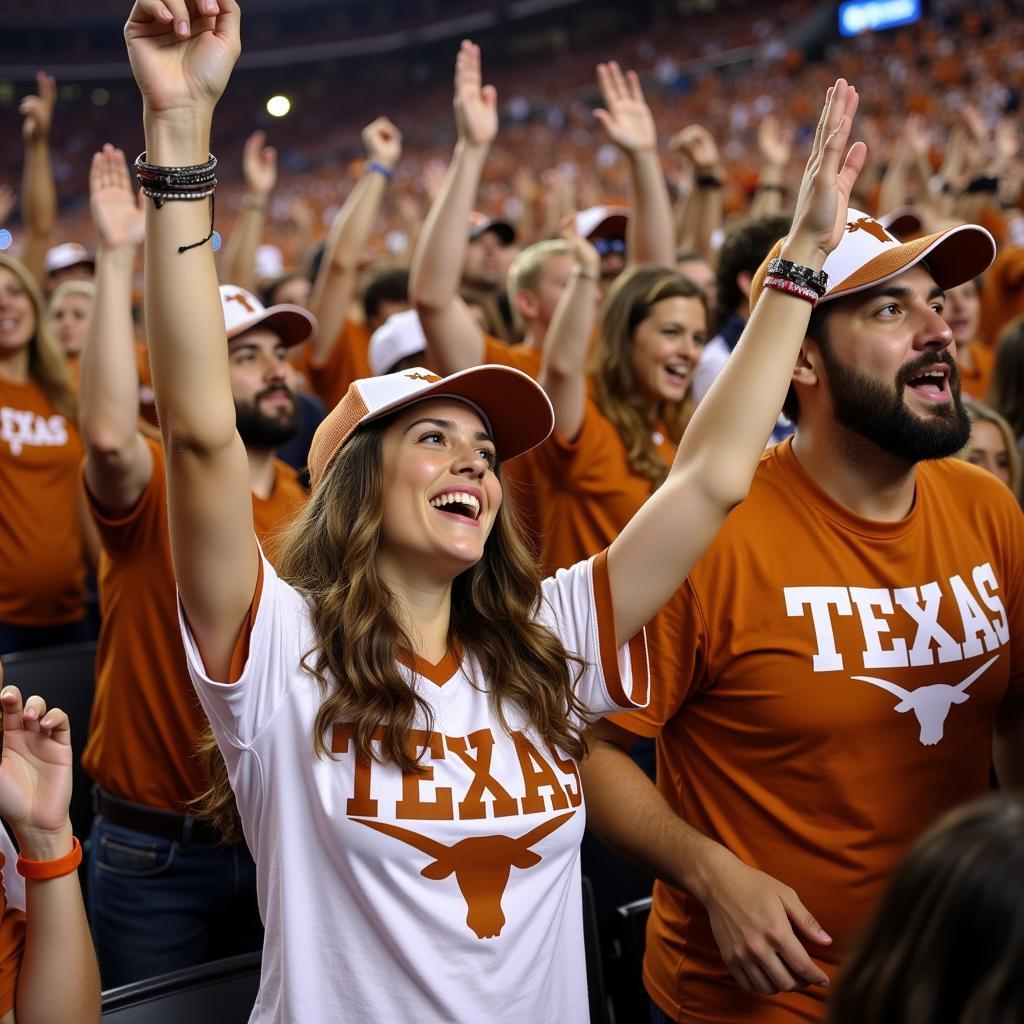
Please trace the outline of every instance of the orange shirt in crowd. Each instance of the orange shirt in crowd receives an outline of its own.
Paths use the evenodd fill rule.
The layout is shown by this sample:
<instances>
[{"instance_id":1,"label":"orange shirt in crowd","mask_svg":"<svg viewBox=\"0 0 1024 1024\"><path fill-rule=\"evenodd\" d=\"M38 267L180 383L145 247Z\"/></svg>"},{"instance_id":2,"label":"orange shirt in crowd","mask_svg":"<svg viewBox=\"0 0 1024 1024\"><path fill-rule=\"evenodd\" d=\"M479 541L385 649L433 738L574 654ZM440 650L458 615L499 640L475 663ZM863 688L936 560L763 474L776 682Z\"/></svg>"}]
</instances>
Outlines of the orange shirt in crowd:
<instances>
[{"instance_id":1,"label":"orange shirt in crowd","mask_svg":"<svg viewBox=\"0 0 1024 1024\"><path fill-rule=\"evenodd\" d=\"M485 333L484 338L484 363L509 366L517 369L536 379L540 376L542 357L541 349L533 346L512 345Z\"/></svg>"},{"instance_id":2,"label":"orange shirt in crowd","mask_svg":"<svg viewBox=\"0 0 1024 1024\"><path fill-rule=\"evenodd\" d=\"M919 834L947 809L988 791L994 714L1007 693L1024 694L1024 519L1007 488L985 473L954 459L919 464L914 508L899 522L875 522L858 517L826 495L803 470L788 440L764 454L747 499L733 511L680 592L678 634L680 672L652 681L650 707L613 718L637 735L658 736L658 786L683 819L754 867L791 886L834 941L833 946L804 945L830 977L871 910L887 877ZM644 976L648 991L672 1019L689 1024L781 1024L822 1020L826 991L816 987L771 997L742 992L725 967L702 906L686 893L658 882L648 929Z\"/></svg>"},{"instance_id":3,"label":"orange shirt in crowd","mask_svg":"<svg viewBox=\"0 0 1024 1024\"><path fill-rule=\"evenodd\" d=\"M346 320L325 362L321 364L314 364L308 345L302 346L290 361L309 380L311 392L323 401L328 410L332 409L344 395L352 381L372 376L369 361L369 343L372 332L362 323Z\"/></svg>"},{"instance_id":4,"label":"orange shirt in crowd","mask_svg":"<svg viewBox=\"0 0 1024 1024\"><path fill-rule=\"evenodd\" d=\"M24 951L25 933L26 924L24 911L8 905L7 895L2 883L3 875L6 869L5 856L0 852L0 1017L14 1009L17 982Z\"/></svg>"},{"instance_id":5,"label":"orange shirt in crowd","mask_svg":"<svg viewBox=\"0 0 1024 1024\"><path fill-rule=\"evenodd\" d=\"M1000 251L991 267L984 274L981 295L981 314L979 335L982 341L990 347L994 347L1003 329L1014 319L1024 313L1024 247L1010 246Z\"/></svg>"},{"instance_id":6,"label":"orange shirt in crowd","mask_svg":"<svg viewBox=\"0 0 1024 1024\"><path fill-rule=\"evenodd\" d=\"M984 401L989 389L995 362L995 349L984 345L976 341L970 345L970 355L973 365L969 370L960 363L958 367L962 391L973 398Z\"/></svg>"},{"instance_id":7,"label":"orange shirt in crowd","mask_svg":"<svg viewBox=\"0 0 1024 1024\"><path fill-rule=\"evenodd\" d=\"M0 622L23 626L63 625L84 618L85 572L80 513L81 507L79 469L84 451L76 425L56 410L40 387L32 382L21 384L0 378L0 518Z\"/></svg>"},{"instance_id":8,"label":"orange shirt in crowd","mask_svg":"<svg viewBox=\"0 0 1024 1024\"><path fill-rule=\"evenodd\" d=\"M132 802L179 813L206 788L204 767L192 753L207 723L187 673L181 642L168 530L166 472L161 444L146 438L153 460L152 476L135 506L122 516L110 516L89 496L90 506L102 540L99 586L103 617L98 645L95 696L88 741L82 756L83 767L106 791ZM299 510L306 497L291 468L275 462L275 486L269 499L253 498L254 526L262 544L269 540L268 559L277 553L272 539L277 527Z\"/></svg>"}]
</instances>

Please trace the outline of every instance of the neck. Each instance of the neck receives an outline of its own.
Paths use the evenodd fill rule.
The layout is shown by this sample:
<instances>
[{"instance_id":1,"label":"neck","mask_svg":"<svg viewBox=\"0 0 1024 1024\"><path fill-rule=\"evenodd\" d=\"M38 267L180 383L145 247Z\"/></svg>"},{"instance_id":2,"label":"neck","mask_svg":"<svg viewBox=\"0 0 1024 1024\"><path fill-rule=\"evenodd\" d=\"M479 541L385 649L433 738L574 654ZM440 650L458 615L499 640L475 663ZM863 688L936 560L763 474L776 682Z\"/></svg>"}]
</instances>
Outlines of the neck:
<instances>
[{"instance_id":1,"label":"neck","mask_svg":"<svg viewBox=\"0 0 1024 1024\"><path fill-rule=\"evenodd\" d=\"M542 347L549 326L537 323L527 323L521 346L525 348L538 349Z\"/></svg>"},{"instance_id":2,"label":"neck","mask_svg":"<svg viewBox=\"0 0 1024 1024\"><path fill-rule=\"evenodd\" d=\"M246 446L246 452L249 464L250 487L253 494L260 498L265 500L270 497L273 490L275 480L274 459L274 450Z\"/></svg>"},{"instance_id":3,"label":"neck","mask_svg":"<svg viewBox=\"0 0 1024 1024\"><path fill-rule=\"evenodd\" d=\"M871 442L834 423L827 429L801 423L793 440L793 450L799 462L818 486L837 502L860 517L881 522L895 522L909 514L914 500L916 475L914 465L892 455Z\"/></svg>"},{"instance_id":4,"label":"neck","mask_svg":"<svg viewBox=\"0 0 1024 1024\"><path fill-rule=\"evenodd\" d=\"M378 571L381 578L395 597L401 616L401 625L405 628L415 654L432 664L437 664L447 654L451 611L451 580L440 580L429 574L418 575L405 560L394 561L381 554L378 561Z\"/></svg>"},{"instance_id":5,"label":"neck","mask_svg":"<svg viewBox=\"0 0 1024 1024\"><path fill-rule=\"evenodd\" d=\"M10 382L21 384L26 383L29 378L29 348L27 344L14 351L0 355L0 377Z\"/></svg>"}]
</instances>

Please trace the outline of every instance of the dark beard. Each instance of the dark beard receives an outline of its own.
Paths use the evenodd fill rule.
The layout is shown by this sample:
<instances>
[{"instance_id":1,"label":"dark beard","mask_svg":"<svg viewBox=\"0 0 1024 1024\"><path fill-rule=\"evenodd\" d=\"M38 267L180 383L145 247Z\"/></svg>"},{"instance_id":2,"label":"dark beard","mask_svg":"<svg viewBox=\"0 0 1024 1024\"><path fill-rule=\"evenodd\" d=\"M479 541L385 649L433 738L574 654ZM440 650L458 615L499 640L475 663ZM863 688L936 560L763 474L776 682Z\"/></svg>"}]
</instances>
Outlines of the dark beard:
<instances>
[{"instance_id":1,"label":"dark beard","mask_svg":"<svg viewBox=\"0 0 1024 1024\"><path fill-rule=\"evenodd\" d=\"M843 426L890 454L911 464L950 456L961 450L969 440L971 427L969 418L961 402L959 374L955 362L948 353L927 354L900 370L893 389L836 359L829 346L824 345L822 355L828 378L835 419ZM907 405L903 396L907 381L940 362L950 369L949 384L953 402L938 406L928 417L917 416Z\"/></svg>"},{"instance_id":2,"label":"dark beard","mask_svg":"<svg viewBox=\"0 0 1024 1024\"><path fill-rule=\"evenodd\" d=\"M257 394L252 402L244 403L235 402L237 430L246 447L261 449L275 449L292 438L298 430L298 419L297 406L293 395L291 409L280 408L276 415L267 415L260 410L259 402L268 394L281 389L279 385Z\"/></svg>"}]
</instances>

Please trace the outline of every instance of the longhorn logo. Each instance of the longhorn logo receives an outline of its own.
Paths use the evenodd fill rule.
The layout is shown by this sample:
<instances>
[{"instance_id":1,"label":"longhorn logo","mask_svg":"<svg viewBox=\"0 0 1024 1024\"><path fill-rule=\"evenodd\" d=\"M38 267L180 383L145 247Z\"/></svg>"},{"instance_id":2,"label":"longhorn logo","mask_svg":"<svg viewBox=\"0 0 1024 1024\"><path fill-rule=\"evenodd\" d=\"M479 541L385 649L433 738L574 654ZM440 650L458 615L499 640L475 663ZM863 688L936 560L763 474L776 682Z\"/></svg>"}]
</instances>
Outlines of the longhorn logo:
<instances>
[{"instance_id":1,"label":"longhorn logo","mask_svg":"<svg viewBox=\"0 0 1024 1024\"><path fill-rule=\"evenodd\" d=\"M542 858L530 848L574 816L575 810L546 821L519 838L500 835L477 836L463 839L449 847L433 839L393 824L357 818L350 819L405 843L433 858L420 872L423 877L434 880L444 879L453 873L468 908L466 923L479 939L498 937L505 922L501 901L513 866L522 869L534 867Z\"/></svg>"},{"instance_id":2,"label":"longhorn logo","mask_svg":"<svg viewBox=\"0 0 1024 1024\"><path fill-rule=\"evenodd\" d=\"M852 676L854 680L862 681L886 690L901 699L894 710L903 713L913 710L920 726L919 742L923 745L935 745L943 738L944 724L952 704L962 704L968 700L967 688L987 670L998 658L997 654L957 685L939 684L926 685L910 692L888 681L869 676Z\"/></svg>"},{"instance_id":3,"label":"longhorn logo","mask_svg":"<svg viewBox=\"0 0 1024 1024\"><path fill-rule=\"evenodd\" d=\"M246 296L240 293L236 293L234 294L225 296L225 301L234 301L240 303L248 313L252 313L257 312L255 308Z\"/></svg>"},{"instance_id":4,"label":"longhorn logo","mask_svg":"<svg viewBox=\"0 0 1024 1024\"><path fill-rule=\"evenodd\" d=\"M440 376L432 374L409 373L405 376L411 380L417 380L432 383L436 382L442 379Z\"/></svg>"},{"instance_id":5,"label":"longhorn logo","mask_svg":"<svg viewBox=\"0 0 1024 1024\"><path fill-rule=\"evenodd\" d=\"M846 233L853 233L859 230L864 230L881 243L887 243L892 241L881 224L872 218L865 216L855 221L847 222L846 227Z\"/></svg>"}]
</instances>

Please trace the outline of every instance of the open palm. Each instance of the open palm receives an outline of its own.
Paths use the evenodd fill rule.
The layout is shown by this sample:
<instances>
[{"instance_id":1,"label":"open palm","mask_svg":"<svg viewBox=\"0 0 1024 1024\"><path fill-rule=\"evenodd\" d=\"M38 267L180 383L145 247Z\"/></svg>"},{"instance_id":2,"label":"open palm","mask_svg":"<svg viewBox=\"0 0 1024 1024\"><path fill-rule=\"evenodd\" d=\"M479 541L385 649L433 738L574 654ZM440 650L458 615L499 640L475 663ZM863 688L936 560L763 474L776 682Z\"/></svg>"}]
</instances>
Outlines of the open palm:
<instances>
[{"instance_id":1,"label":"open palm","mask_svg":"<svg viewBox=\"0 0 1024 1024\"><path fill-rule=\"evenodd\" d=\"M124 153L107 143L101 152L94 154L90 171L90 207L93 221L103 247L109 249L137 246L143 241L145 228L145 213L133 191Z\"/></svg>"},{"instance_id":2,"label":"open palm","mask_svg":"<svg viewBox=\"0 0 1024 1024\"><path fill-rule=\"evenodd\" d=\"M595 115L612 141L627 152L635 152L655 149L657 142L656 129L652 113L644 98L638 75L633 70L624 74L618 64L613 62L597 65L597 78L605 108L595 110Z\"/></svg>"},{"instance_id":3,"label":"open palm","mask_svg":"<svg viewBox=\"0 0 1024 1024\"><path fill-rule=\"evenodd\" d=\"M193 109L198 104L215 103L222 93L240 51L239 24L239 8L235 0L200 0L198 5L192 0L187 5L181 0L137 0L124 30L132 70L143 97L146 109L153 114ZM187 35L180 30L182 23L188 25Z\"/></svg>"},{"instance_id":4,"label":"open palm","mask_svg":"<svg viewBox=\"0 0 1024 1024\"><path fill-rule=\"evenodd\" d=\"M465 39L461 45L456 61L454 97L454 108L459 138L474 146L488 145L495 139L498 129L497 96L493 85L482 86L480 47Z\"/></svg>"},{"instance_id":5,"label":"open palm","mask_svg":"<svg viewBox=\"0 0 1024 1024\"><path fill-rule=\"evenodd\" d=\"M58 830L67 819L72 783L72 753L70 743L70 728L67 715L57 709L48 712L42 697L34 696L23 704L21 695L16 687L8 686L2 692L3 730L3 753L0 762L0 815L18 832L25 829Z\"/></svg>"}]
</instances>

